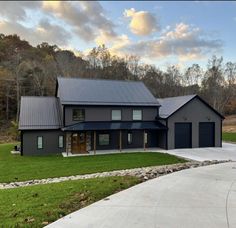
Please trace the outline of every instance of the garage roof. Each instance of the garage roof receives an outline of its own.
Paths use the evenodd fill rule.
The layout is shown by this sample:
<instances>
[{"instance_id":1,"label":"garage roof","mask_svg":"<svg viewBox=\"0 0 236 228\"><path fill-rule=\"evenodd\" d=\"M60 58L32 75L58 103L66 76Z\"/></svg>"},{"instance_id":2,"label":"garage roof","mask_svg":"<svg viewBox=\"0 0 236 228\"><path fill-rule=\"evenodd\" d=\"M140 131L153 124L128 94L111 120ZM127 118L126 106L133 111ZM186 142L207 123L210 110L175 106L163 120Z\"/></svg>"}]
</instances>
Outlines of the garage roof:
<instances>
[{"instance_id":1,"label":"garage roof","mask_svg":"<svg viewBox=\"0 0 236 228\"><path fill-rule=\"evenodd\" d=\"M61 104L76 105L117 105L140 106L161 106L156 99L142 82L138 81L130 81L110 80L92 79L70 78L63 78L59 77L58 80L58 90L57 94L60 99Z\"/></svg>"},{"instance_id":2,"label":"garage roof","mask_svg":"<svg viewBox=\"0 0 236 228\"><path fill-rule=\"evenodd\" d=\"M61 111L60 108L59 99L55 97L23 97L25 96L21 97L21 105L19 123L19 130L50 129L59 129L62 125Z\"/></svg>"},{"instance_id":3,"label":"garage roof","mask_svg":"<svg viewBox=\"0 0 236 228\"><path fill-rule=\"evenodd\" d=\"M218 112L214 109L206 102L200 97L197 95L195 94L193 95L180 96L174 97L170 97L161 99L157 99L161 106L159 110L159 116L164 119L169 117L172 115L182 107L193 99L196 98L197 98L201 101L213 111L217 114L222 118L224 119L224 117Z\"/></svg>"}]
</instances>

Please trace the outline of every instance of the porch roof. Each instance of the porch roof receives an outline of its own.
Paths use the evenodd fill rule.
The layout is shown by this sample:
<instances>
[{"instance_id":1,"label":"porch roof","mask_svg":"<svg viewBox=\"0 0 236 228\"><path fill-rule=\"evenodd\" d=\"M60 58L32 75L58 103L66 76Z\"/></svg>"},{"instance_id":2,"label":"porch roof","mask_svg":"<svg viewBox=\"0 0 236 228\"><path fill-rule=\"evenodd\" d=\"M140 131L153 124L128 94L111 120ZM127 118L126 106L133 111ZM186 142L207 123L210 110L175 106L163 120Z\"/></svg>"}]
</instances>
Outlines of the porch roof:
<instances>
[{"instance_id":1,"label":"porch roof","mask_svg":"<svg viewBox=\"0 0 236 228\"><path fill-rule=\"evenodd\" d=\"M150 129L151 130L168 130L166 129L168 128L158 121L138 121L136 122L132 121L112 122L104 122L100 121L98 122L92 121L94 122L82 122L72 125L69 126L62 129L64 131L79 131L98 130L142 130L140 129L146 130Z\"/></svg>"}]
</instances>

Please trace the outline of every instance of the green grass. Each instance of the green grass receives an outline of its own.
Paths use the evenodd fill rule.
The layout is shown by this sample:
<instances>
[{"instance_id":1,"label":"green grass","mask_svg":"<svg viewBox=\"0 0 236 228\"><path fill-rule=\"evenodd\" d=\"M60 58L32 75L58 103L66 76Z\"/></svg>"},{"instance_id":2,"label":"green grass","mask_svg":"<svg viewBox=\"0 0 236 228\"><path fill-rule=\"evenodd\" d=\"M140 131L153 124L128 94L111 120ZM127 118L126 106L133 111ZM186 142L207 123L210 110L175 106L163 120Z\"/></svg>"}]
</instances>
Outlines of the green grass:
<instances>
[{"instance_id":1,"label":"green grass","mask_svg":"<svg viewBox=\"0 0 236 228\"><path fill-rule=\"evenodd\" d=\"M223 141L236 142L236 133L227 133L225 131L222 135L223 139Z\"/></svg>"},{"instance_id":2,"label":"green grass","mask_svg":"<svg viewBox=\"0 0 236 228\"><path fill-rule=\"evenodd\" d=\"M16 189L0 190L0 227L43 227L43 222L47 222L51 223L59 218L99 200L104 198L114 193L127 188L140 182L138 178L126 176L127 177L111 177L73 181L69 181L51 184L17 188Z\"/></svg>"},{"instance_id":3,"label":"green grass","mask_svg":"<svg viewBox=\"0 0 236 228\"><path fill-rule=\"evenodd\" d=\"M185 162L185 160L174 156L162 153L148 153L148 152L112 154L91 156L76 157L64 158L60 155L54 156L22 156L9 154L14 144L0 144L0 182L22 181L32 179L41 179L50 177L69 176L69 175L84 174L107 171L150 166L171 164Z\"/></svg>"}]
</instances>

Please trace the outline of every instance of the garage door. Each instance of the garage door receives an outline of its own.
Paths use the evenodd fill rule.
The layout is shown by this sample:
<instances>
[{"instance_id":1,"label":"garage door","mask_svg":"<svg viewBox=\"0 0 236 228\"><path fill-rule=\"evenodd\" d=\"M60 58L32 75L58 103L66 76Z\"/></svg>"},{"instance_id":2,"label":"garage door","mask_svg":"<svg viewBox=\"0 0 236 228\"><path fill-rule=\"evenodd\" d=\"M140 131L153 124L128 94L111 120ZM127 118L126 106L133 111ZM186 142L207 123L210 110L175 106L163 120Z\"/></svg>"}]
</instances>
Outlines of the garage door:
<instances>
[{"instance_id":1,"label":"garage door","mask_svg":"<svg viewBox=\"0 0 236 228\"><path fill-rule=\"evenodd\" d=\"M200 122L199 125L199 147L214 147L215 145L215 136L214 138L215 132L215 123L213 122Z\"/></svg>"},{"instance_id":2,"label":"garage door","mask_svg":"<svg viewBox=\"0 0 236 228\"><path fill-rule=\"evenodd\" d=\"M192 124L190 123L175 123L175 148L191 148L192 146Z\"/></svg>"}]
</instances>

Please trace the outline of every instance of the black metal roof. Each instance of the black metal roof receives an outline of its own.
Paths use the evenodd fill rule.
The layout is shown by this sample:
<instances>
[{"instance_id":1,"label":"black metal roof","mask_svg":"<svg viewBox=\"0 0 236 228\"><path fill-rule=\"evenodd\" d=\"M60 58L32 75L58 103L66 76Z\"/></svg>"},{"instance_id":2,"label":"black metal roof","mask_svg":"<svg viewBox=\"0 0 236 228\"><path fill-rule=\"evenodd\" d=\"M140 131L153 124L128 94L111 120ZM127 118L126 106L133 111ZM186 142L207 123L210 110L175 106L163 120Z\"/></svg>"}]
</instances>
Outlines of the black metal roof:
<instances>
[{"instance_id":1,"label":"black metal roof","mask_svg":"<svg viewBox=\"0 0 236 228\"><path fill-rule=\"evenodd\" d=\"M157 130L168 130L166 129L168 128L158 121L140 121L135 122L131 121L113 122L102 122L104 121L98 122L93 121L89 122L81 122L64 128L61 130L68 131L79 131L98 130L142 130L140 129L146 130L150 129Z\"/></svg>"},{"instance_id":2,"label":"black metal roof","mask_svg":"<svg viewBox=\"0 0 236 228\"><path fill-rule=\"evenodd\" d=\"M162 118L166 118L168 117L185 104L197 95L186 95L188 96L184 96L170 97L161 99L157 99L161 106L159 109L159 116Z\"/></svg>"},{"instance_id":3,"label":"black metal roof","mask_svg":"<svg viewBox=\"0 0 236 228\"><path fill-rule=\"evenodd\" d=\"M60 99L61 104L76 105L106 105L139 106L160 106L156 99L142 82L138 81L130 81L110 80L92 79L70 78L64 78L58 77L58 90L57 94Z\"/></svg>"},{"instance_id":4,"label":"black metal roof","mask_svg":"<svg viewBox=\"0 0 236 228\"><path fill-rule=\"evenodd\" d=\"M199 96L195 94L193 95L180 96L174 97L170 97L161 99L157 99L161 106L159 109L159 116L164 119L168 118L171 116L181 108L192 100L196 98L197 98L202 102L209 108L223 119L224 119L224 116L222 115L213 108L205 101Z\"/></svg>"},{"instance_id":5,"label":"black metal roof","mask_svg":"<svg viewBox=\"0 0 236 228\"><path fill-rule=\"evenodd\" d=\"M32 130L39 129L37 130L48 129L58 129L62 127L61 109L60 108L59 99L55 97L26 97L22 96L21 99L20 117L19 120L19 130Z\"/></svg>"}]
</instances>

